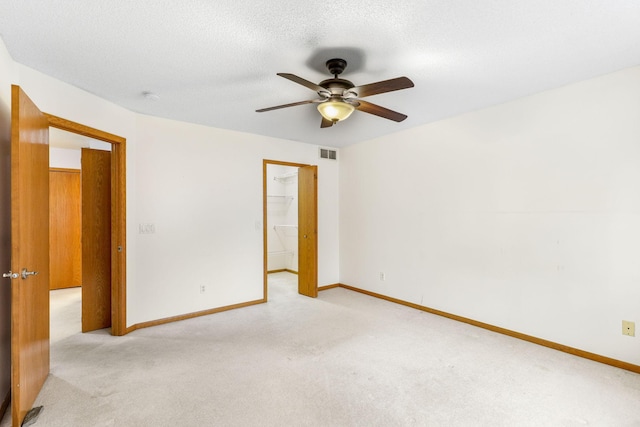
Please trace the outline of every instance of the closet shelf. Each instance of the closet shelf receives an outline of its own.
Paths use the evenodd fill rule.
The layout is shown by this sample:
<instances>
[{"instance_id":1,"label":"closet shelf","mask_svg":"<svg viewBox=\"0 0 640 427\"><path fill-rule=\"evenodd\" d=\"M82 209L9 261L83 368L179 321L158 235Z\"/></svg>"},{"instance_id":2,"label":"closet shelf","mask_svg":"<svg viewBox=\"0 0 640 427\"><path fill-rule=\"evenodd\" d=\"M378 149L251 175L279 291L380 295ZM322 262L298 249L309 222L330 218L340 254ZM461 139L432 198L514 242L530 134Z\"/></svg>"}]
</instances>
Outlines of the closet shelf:
<instances>
[{"instance_id":1,"label":"closet shelf","mask_svg":"<svg viewBox=\"0 0 640 427\"><path fill-rule=\"evenodd\" d=\"M297 230L298 226L296 225L274 225L273 227L275 231L278 228L292 228Z\"/></svg>"},{"instance_id":2,"label":"closet shelf","mask_svg":"<svg viewBox=\"0 0 640 427\"><path fill-rule=\"evenodd\" d=\"M277 195L267 195L267 199L272 201L275 202L286 202L291 201L295 198L293 196Z\"/></svg>"},{"instance_id":3,"label":"closet shelf","mask_svg":"<svg viewBox=\"0 0 640 427\"><path fill-rule=\"evenodd\" d=\"M289 182L296 178L298 174L297 170L296 172L286 173L288 174L278 175L274 176L274 180L281 182Z\"/></svg>"},{"instance_id":4,"label":"closet shelf","mask_svg":"<svg viewBox=\"0 0 640 427\"><path fill-rule=\"evenodd\" d=\"M293 255L294 252L292 251L275 251L271 252L268 252L269 255Z\"/></svg>"}]
</instances>

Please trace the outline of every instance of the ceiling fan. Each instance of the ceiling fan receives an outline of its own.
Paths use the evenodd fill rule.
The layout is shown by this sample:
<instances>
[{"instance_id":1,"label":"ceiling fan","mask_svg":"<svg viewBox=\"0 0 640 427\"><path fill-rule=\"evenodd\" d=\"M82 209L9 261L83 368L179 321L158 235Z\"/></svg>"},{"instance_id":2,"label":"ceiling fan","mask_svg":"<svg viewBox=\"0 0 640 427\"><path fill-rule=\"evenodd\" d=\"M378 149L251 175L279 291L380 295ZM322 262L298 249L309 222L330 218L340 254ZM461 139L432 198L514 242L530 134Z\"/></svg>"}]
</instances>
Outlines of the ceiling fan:
<instances>
[{"instance_id":1,"label":"ceiling fan","mask_svg":"<svg viewBox=\"0 0 640 427\"><path fill-rule=\"evenodd\" d=\"M337 77L346 69L347 63L344 59L335 58L326 61L327 70L335 77L316 84L295 75L287 73L276 73L278 75L315 91L320 98L275 106L256 110L256 112L264 112L284 108L313 103L318 103L317 107L322 117L321 128L331 127L334 123L347 119L355 109L360 111L398 122L402 121L408 117L403 114L363 100L364 97L413 87L413 82L406 76L359 86L355 86L351 81Z\"/></svg>"}]
</instances>

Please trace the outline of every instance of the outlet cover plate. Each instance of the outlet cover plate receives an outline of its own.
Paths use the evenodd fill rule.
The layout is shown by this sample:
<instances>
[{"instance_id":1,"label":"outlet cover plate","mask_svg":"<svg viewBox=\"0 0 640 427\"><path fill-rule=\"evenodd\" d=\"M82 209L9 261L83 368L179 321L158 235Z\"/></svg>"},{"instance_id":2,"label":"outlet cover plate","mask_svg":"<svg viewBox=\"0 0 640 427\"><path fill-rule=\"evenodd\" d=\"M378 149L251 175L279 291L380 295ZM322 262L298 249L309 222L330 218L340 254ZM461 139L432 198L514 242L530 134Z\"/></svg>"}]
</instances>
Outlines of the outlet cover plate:
<instances>
[{"instance_id":1,"label":"outlet cover plate","mask_svg":"<svg viewBox=\"0 0 640 427\"><path fill-rule=\"evenodd\" d=\"M622 334L625 335L635 337L635 322L622 320Z\"/></svg>"}]
</instances>

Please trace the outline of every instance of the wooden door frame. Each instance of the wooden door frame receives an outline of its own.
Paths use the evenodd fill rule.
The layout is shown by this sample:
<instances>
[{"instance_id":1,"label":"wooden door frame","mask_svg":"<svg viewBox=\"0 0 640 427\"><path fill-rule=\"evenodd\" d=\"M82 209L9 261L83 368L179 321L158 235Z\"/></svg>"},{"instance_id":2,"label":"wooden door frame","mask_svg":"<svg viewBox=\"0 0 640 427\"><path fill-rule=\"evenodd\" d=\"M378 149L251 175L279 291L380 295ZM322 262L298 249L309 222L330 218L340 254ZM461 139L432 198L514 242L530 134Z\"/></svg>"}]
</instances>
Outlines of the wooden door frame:
<instances>
[{"instance_id":1,"label":"wooden door frame","mask_svg":"<svg viewBox=\"0 0 640 427\"><path fill-rule=\"evenodd\" d=\"M48 120L51 127L110 143L112 148L111 177L111 223L112 227L111 244L112 263L111 268L111 299L112 303L111 316L111 334L117 336L125 335L128 331L126 325L126 139L122 137L46 113L44 113Z\"/></svg>"},{"instance_id":2,"label":"wooden door frame","mask_svg":"<svg viewBox=\"0 0 640 427\"><path fill-rule=\"evenodd\" d=\"M270 165L294 167L298 168L303 167L315 166L316 165L289 162L273 160L263 159L263 302L267 302L268 298L268 236L267 219L268 221L267 212L267 166ZM316 215L317 213L317 204L316 206ZM317 258L317 250L316 252L316 260Z\"/></svg>"}]
</instances>

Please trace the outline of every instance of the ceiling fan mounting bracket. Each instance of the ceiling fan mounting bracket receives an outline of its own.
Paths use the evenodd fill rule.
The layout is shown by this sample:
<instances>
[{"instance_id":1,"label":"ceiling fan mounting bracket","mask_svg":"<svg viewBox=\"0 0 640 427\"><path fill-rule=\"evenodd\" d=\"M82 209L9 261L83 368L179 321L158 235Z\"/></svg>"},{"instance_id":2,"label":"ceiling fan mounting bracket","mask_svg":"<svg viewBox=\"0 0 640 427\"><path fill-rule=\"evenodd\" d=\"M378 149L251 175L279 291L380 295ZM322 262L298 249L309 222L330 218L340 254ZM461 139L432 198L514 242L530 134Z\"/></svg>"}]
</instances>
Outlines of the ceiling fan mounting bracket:
<instances>
[{"instance_id":1,"label":"ceiling fan mounting bracket","mask_svg":"<svg viewBox=\"0 0 640 427\"><path fill-rule=\"evenodd\" d=\"M330 73L331 74L335 76L335 78L342 73L345 69L347 65L347 64L346 60L338 58L334 58L327 61L326 62L326 66Z\"/></svg>"}]
</instances>

